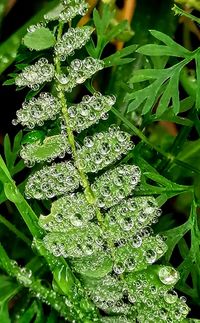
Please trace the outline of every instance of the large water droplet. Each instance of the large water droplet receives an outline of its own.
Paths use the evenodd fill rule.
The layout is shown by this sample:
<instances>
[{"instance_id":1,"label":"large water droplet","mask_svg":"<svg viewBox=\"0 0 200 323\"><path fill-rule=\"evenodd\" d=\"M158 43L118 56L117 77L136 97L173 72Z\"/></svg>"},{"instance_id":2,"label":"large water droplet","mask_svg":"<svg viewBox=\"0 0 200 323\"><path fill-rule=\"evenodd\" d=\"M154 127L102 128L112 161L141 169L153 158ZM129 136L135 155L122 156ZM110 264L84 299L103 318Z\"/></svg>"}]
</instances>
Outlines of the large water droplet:
<instances>
[{"instance_id":1,"label":"large water droplet","mask_svg":"<svg viewBox=\"0 0 200 323\"><path fill-rule=\"evenodd\" d=\"M162 283L166 285L172 285L176 284L176 283L179 279L179 273L172 267L167 266L165 267L161 267L158 273L159 278Z\"/></svg>"}]
</instances>

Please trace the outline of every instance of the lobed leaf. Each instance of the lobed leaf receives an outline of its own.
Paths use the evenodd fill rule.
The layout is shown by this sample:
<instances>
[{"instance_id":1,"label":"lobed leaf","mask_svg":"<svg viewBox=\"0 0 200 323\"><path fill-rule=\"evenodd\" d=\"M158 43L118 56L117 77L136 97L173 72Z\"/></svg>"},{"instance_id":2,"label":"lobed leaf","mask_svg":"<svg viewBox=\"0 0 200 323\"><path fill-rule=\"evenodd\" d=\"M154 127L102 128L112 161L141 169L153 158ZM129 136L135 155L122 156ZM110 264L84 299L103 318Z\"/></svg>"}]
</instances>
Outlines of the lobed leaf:
<instances>
[{"instance_id":1,"label":"lobed leaf","mask_svg":"<svg viewBox=\"0 0 200 323\"><path fill-rule=\"evenodd\" d=\"M43 50L48 48L53 47L56 41L54 36L50 30L51 29L49 29L45 27L38 27L40 28L35 28L32 30L29 29L29 32L24 36L23 41L24 45L30 49L33 50L33 49L38 51Z\"/></svg>"}]
</instances>

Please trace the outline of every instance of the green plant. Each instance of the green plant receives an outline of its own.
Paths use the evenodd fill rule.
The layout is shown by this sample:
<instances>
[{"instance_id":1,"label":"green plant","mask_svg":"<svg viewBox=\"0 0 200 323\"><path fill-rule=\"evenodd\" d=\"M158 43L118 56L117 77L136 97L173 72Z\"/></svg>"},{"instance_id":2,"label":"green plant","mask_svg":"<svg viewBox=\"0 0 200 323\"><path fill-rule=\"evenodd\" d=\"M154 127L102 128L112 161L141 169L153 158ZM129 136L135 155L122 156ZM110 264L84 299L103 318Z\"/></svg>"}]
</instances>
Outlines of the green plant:
<instances>
[{"instance_id":1,"label":"green plant","mask_svg":"<svg viewBox=\"0 0 200 323\"><path fill-rule=\"evenodd\" d=\"M32 51L22 48L17 59L16 70L5 83L9 85L15 83L20 90L26 87L30 88L22 107L18 110L14 125L21 124L26 127L27 132L23 139L20 131L16 136L12 147L9 137L5 136L5 161L0 158L0 178L3 188L0 198L2 203L7 199L14 204L32 235L32 248L35 255L23 268L9 258L4 248L0 244L0 268L15 280L0 276L0 288L6 288L0 309L0 318L9 323L8 301L20 292L20 302L24 301L23 292L27 298L22 314L15 312L14 321L20 316L19 321L44 321L43 302L53 309L46 320L55 322L62 317L71 322L186 322L189 310L184 296L179 297L174 288L178 281L178 289L193 298L198 298L198 288L195 284L197 278L193 269L199 264L198 245L199 230L196 211L198 199L194 187L177 183L161 175L143 157L142 152L145 143L164 157L159 166L160 170L171 164L180 165L194 171L198 171L185 161L155 146L145 135L114 107L116 99L112 94L104 95L95 89L95 74L108 67L132 63L134 50L143 55L184 57L182 61L166 68L164 59L160 68L138 69L128 83L157 79L140 90L127 94L126 99L135 99L129 106L129 111L136 110L146 100L142 111L151 121L166 117L176 120L184 102L180 102L178 94L178 84L181 71L189 62L195 59L197 71L199 67L199 49L191 52L179 45L162 32L152 31L153 35L166 45L145 45L137 49L137 45L131 45L105 58L102 51L110 41L118 36L125 27L127 21L114 26L109 25L113 15L108 6L103 7L102 16L94 9L93 19L97 34L97 43L92 37L94 26L77 26L77 16L85 14L88 6L84 0L64 0L45 16L45 23L30 26L23 40L23 44ZM182 193L192 194L193 198L190 216L185 223L172 229L168 227L164 235L154 232L153 228L161 215L160 207L166 200ZM177 243L185 260L179 267L180 273L170 265L169 260ZM34 167L27 179L18 186L12 178L25 168L23 162L17 160L19 150L26 167ZM130 133L122 130L113 123L114 116L123 121L127 128L142 140L135 148ZM0 221L18 236L30 248L31 240L1 216ZM75 101L75 90L80 84L85 84L84 94L79 102ZM195 90L195 96L187 98L187 103L199 105L199 93ZM191 271L194 288L187 288L186 281ZM187 245L184 235L191 230L191 249ZM158 102L155 115L149 113ZM172 98L172 108L167 109ZM51 272L52 280L48 277ZM187 265L192 262L191 268ZM31 199L29 204L26 199Z\"/></svg>"}]
</instances>

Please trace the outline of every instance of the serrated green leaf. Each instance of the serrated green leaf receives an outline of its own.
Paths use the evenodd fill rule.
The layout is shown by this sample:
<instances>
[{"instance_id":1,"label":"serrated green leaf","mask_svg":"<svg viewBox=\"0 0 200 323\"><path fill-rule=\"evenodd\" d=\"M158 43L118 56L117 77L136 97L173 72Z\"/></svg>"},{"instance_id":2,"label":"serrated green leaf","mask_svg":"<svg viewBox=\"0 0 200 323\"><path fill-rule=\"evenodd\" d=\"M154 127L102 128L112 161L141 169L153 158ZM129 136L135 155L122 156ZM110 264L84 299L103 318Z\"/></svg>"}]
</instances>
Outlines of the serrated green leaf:
<instances>
[{"instance_id":1,"label":"serrated green leaf","mask_svg":"<svg viewBox=\"0 0 200 323\"><path fill-rule=\"evenodd\" d=\"M159 77L163 76L163 77L167 75L167 73L162 69L139 69L134 72L134 75L130 78L129 83L134 83L146 81L156 79Z\"/></svg>"},{"instance_id":2,"label":"serrated green leaf","mask_svg":"<svg viewBox=\"0 0 200 323\"><path fill-rule=\"evenodd\" d=\"M174 41L172 38L165 34L159 31L155 30L150 30L150 33L156 38L175 51L177 55L176 56L186 57L191 55L192 53L188 50Z\"/></svg>"},{"instance_id":3,"label":"serrated green leaf","mask_svg":"<svg viewBox=\"0 0 200 323\"><path fill-rule=\"evenodd\" d=\"M142 110L142 114L148 113L154 106L158 100L160 98L156 112L157 116L162 115L168 107L172 98L172 102L173 110L175 115L179 112L180 108L179 91L179 81L180 73L183 68L189 61L189 58L182 61L169 68L161 70L162 69L151 69L153 70L147 69L147 72L143 71L136 73L136 75L131 78L130 83L133 82L133 83L155 79L151 84L144 88L131 93L126 94L126 101L134 100L128 105L128 112L133 111L140 107L141 104L144 104Z\"/></svg>"},{"instance_id":4,"label":"serrated green leaf","mask_svg":"<svg viewBox=\"0 0 200 323\"><path fill-rule=\"evenodd\" d=\"M55 43L55 38L51 31L47 28L43 27L38 28L32 32L28 32L23 39L23 41L24 45L30 49L33 49L38 51L46 49L52 47Z\"/></svg>"},{"instance_id":5,"label":"serrated green leaf","mask_svg":"<svg viewBox=\"0 0 200 323\"><path fill-rule=\"evenodd\" d=\"M131 45L129 46L124 48L109 56L104 59L105 65L107 67L121 65L126 64L133 61L136 58L123 58L129 55L134 53L137 47L137 45Z\"/></svg>"},{"instance_id":6,"label":"serrated green leaf","mask_svg":"<svg viewBox=\"0 0 200 323\"><path fill-rule=\"evenodd\" d=\"M19 131L14 138L13 147L11 147L11 143L8 134L5 135L4 140L4 153L6 161L6 164L12 176L14 171L15 163L19 153L21 145L22 131ZM21 164L19 168L19 165L15 170L15 175L22 166Z\"/></svg>"}]
</instances>

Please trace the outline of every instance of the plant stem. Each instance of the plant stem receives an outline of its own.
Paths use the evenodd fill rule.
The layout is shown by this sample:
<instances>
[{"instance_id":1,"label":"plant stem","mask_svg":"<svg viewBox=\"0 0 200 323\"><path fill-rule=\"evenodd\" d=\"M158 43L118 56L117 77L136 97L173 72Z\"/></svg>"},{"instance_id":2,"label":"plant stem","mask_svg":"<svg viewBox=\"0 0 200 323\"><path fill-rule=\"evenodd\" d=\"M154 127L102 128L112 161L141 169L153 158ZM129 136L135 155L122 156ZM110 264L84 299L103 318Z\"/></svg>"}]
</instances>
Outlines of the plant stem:
<instances>
[{"instance_id":1,"label":"plant stem","mask_svg":"<svg viewBox=\"0 0 200 323\"><path fill-rule=\"evenodd\" d=\"M58 91L58 95L61 101L62 111L63 116L65 120L67 133L69 142L71 147L73 158L81 179L82 185L84 189L84 193L87 200L90 204L95 204L96 202L96 198L94 193L92 190L86 174L84 173L81 160L79 160L76 149L76 147L74 135L69 125L70 118L68 113L66 100L65 97L65 92L64 88L61 83L57 85ZM99 208L96 205L95 210L97 219L99 224L102 228L106 230L106 226L103 220L103 217ZM58 75L62 75L61 64L60 58L56 56L54 60L55 60L56 72ZM59 23L59 25L57 37L57 42L61 39L63 28L63 23ZM113 243L108 238L107 243L111 251L111 255L114 261L115 258L113 250Z\"/></svg>"},{"instance_id":2,"label":"plant stem","mask_svg":"<svg viewBox=\"0 0 200 323\"><path fill-rule=\"evenodd\" d=\"M38 218L37 216L18 189L15 183L12 179L8 169L7 168L1 156L0 157L0 179L4 185L4 191L7 198L12 202L13 202L20 213L29 230L34 237L41 238L44 233L44 232L40 227L38 223Z\"/></svg>"},{"instance_id":3,"label":"plant stem","mask_svg":"<svg viewBox=\"0 0 200 323\"><path fill-rule=\"evenodd\" d=\"M200 24L200 18L197 17L181 9L181 8L174 4L173 8L172 9L176 15L179 15L184 16L192 20L193 21L198 22L196 23Z\"/></svg>"},{"instance_id":4,"label":"plant stem","mask_svg":"<svg viewBox=\"0 0 200 323\"><path fill-rule=\"evenodd\" d=\"M96 200L95 196L91 188L86 174L84 173L81 160L79 160L76 149L76 145L74 135L69 125L70 118L68 113L64 87L60 83L56 86L58 86L58 95L61 102L62 109L62 113L65 120L69 144L70 144L74 161L80 176L82 185L84 189L85 196L87 200L90 204L95 204ZM55 61L56 71L57 74L60 75L62 74L61 67L61 62L58 56L56 56L54 60ZM61 38L63 29L63 23L59 23L57 38L58 42ZM100 211L96 208L96 215L99 223L103 225L103 218Z\"/></svg>"},{"instance_id":5,"label":"plant stem","mask_svg":"<svg viewBox=\"0 0 200 323\"><path fill-rule=\"evenodd\" d=\"M0 243L0 263L3 270L7 272L7 274L14 278L23 286L27 288L38 298L44 302L49 305L57 311L63 316L71 321L73 317L72 315L72 311L66 304L63 297L58 294L52 290L47 288L42 285L40 281L33 276L31 272L29 273L25 268L21 268L13 261L9 258L6 252Z\"/></svg>"},{"instance_id":6,"label":"plant stem","mask_svg":"<svg viewBox=\"0 0 200 323\"><path fill-rule=\"evenodd\" d=\"M19 230L11 223L5 218L1 215L0 216L0 222L3 224L11 231L20 239L25 242L28 246L31 246L31 240L28 238L27 238L25 234Z\"/></svg>"}]
</instances>

